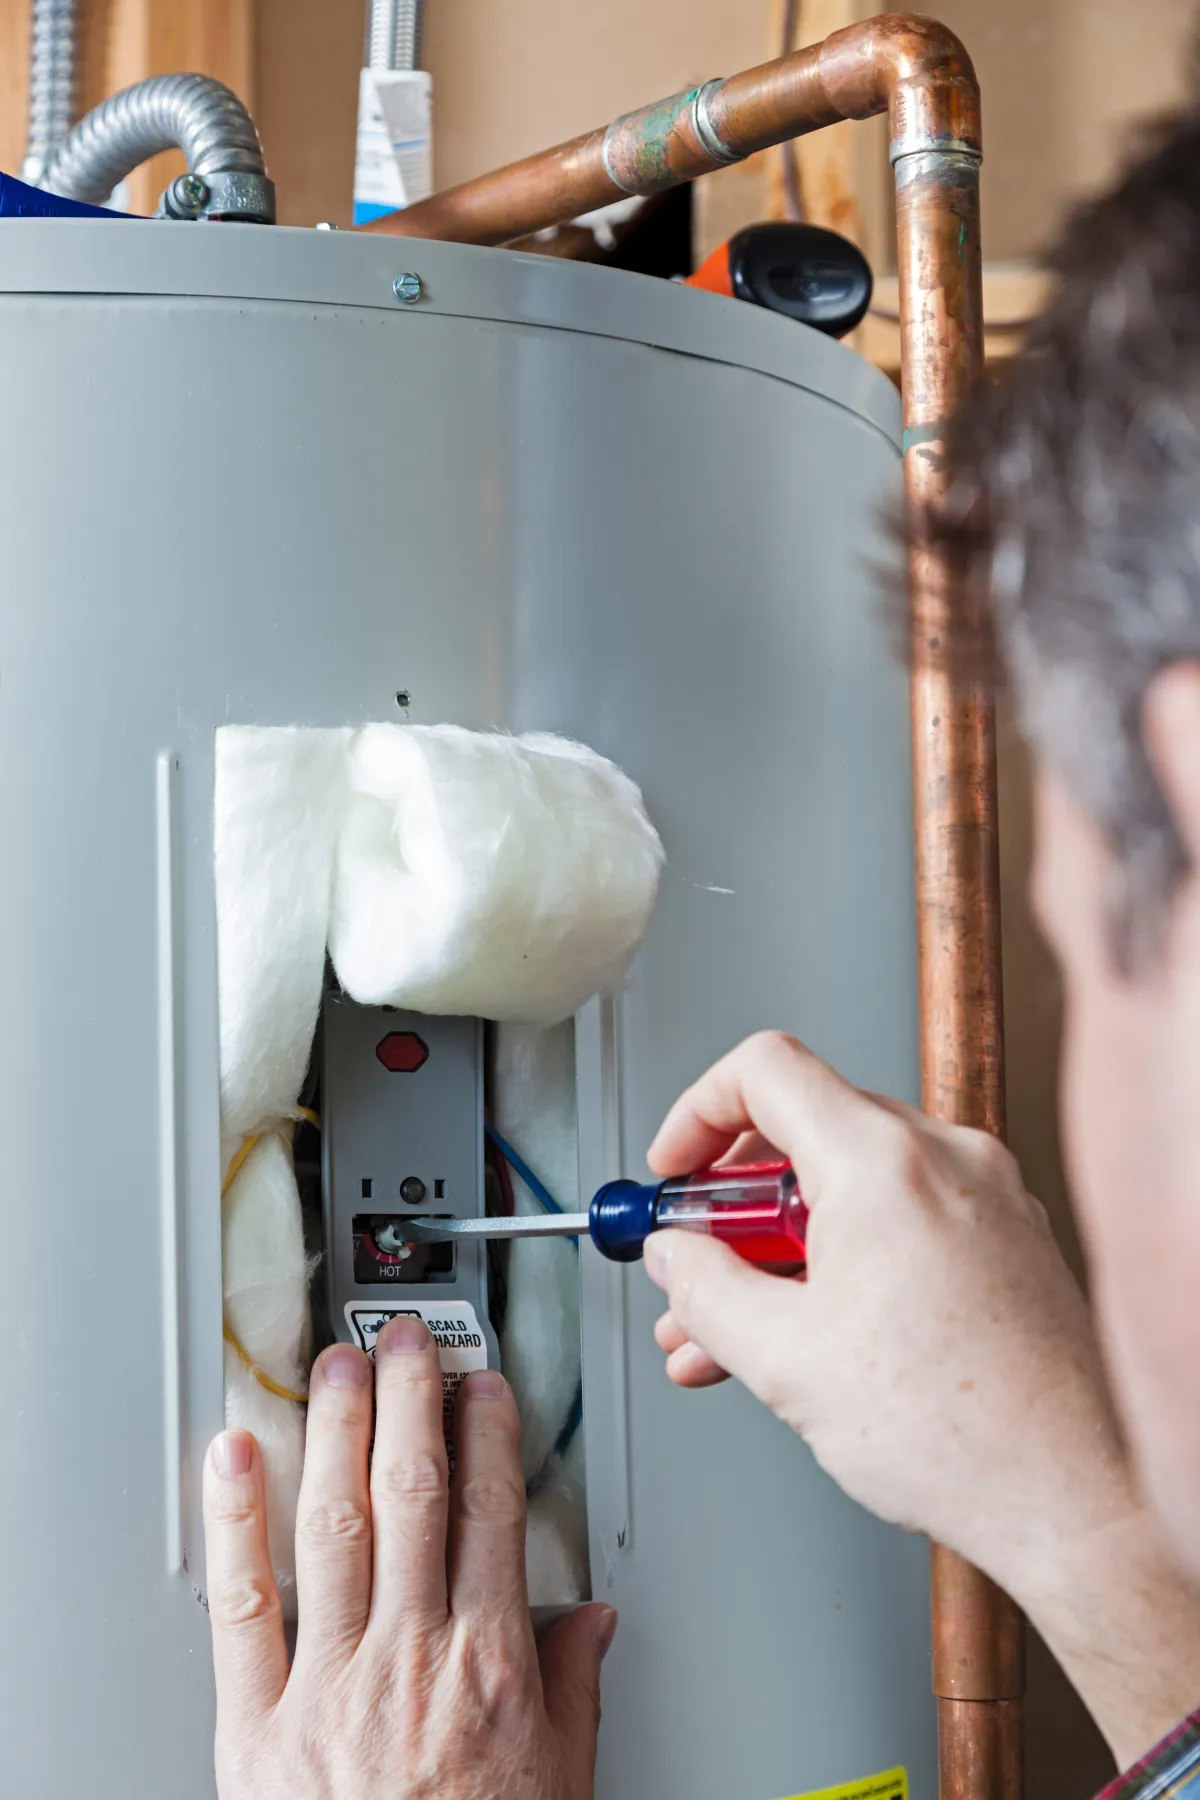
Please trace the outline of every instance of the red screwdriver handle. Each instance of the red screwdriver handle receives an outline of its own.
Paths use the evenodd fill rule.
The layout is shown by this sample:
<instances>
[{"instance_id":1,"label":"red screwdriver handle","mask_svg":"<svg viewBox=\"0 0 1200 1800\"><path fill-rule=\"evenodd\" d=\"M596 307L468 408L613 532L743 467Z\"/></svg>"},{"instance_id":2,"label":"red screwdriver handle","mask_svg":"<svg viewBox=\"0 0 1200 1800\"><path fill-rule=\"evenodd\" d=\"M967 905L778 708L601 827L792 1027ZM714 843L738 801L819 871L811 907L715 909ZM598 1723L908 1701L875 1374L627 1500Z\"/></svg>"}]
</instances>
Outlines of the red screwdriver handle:
<instances>
[{"instance_id":1,"label":"red screwdriver handle","mask_svg":"<svg viewBox=\"0 0 1200 1800\"><path fill-rule=\"evenodd\" d=\"M751 1264L779 1273L797 1273L805 1267L808 1210L802 1199L791 1164L783 1161L705 1169L687 1177L666 1182L658 1194L655 1225L702 1231L720 1239Z\"/></svg>"}]
</instances>

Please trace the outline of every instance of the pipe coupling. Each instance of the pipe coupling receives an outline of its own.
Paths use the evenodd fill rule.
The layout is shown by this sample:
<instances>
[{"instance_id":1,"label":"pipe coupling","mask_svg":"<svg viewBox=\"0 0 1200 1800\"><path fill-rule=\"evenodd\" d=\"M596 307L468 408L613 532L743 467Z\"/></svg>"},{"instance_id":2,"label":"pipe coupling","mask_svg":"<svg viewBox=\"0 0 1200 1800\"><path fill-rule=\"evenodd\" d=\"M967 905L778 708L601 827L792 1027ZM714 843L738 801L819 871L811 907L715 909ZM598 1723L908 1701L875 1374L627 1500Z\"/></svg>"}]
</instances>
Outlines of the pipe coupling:
<instances>
[{"instance_id":1,"label":"pipe coupling","mask_svg":"<svg viewBox=\"0 0 1200 1800\"><path fill-rule=\"evenodd\" d=\"M893 166L906 156L931 152L970 156L982 160L978 89L972 77L927 73L899 80L889 96L889 155Z\"/></svg>"},{"instance_id":2,"label":"pipe coupling","mask_svg":"<svg viewBox=\"0 0 1200 1800\"><path fill-rule=\"evenodd\" d=\"M728 166L743 160L742 153L728 146L720 135L713 118L711 103L716 94L726 85L726 78L718 78L709 81L696 90L692 105L692 125L697 139L706 153L717 165Z\"/></svg>"},{"instance_id":3,"label":"pipe coupling","mask_svg":"<svg viewBox=\"0 0 1200 1800\"><path fill-rule=\"evenodd\" d=\"M889 145L889 160L894 168L905 157L921 154L943 154L967 157L982 163L982 150L978 145L962 139L930 133L915 133L903 140L893 140Z\"/></svg>"}]
</instances>

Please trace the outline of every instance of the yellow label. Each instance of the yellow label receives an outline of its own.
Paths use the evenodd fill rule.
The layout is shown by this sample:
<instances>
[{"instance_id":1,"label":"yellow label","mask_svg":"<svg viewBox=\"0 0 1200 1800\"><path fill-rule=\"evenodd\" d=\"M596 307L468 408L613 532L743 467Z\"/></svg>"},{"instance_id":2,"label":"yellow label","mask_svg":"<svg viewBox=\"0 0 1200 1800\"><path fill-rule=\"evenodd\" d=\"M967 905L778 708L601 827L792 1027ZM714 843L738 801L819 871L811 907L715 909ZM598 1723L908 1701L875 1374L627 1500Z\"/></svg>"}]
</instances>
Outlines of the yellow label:
<instances>
[{"instance_id":1,"label":"yellow label","mask_svg":"<svg viewBox=\"0 0 1200 1800\"><path fill-rule=\"evenodd\" d=\"M791 1800L908 1800L908 1786L905 1768L899 1767L882 1773L825 1789L791 1797Z\"/></svg>"}]
</instances>

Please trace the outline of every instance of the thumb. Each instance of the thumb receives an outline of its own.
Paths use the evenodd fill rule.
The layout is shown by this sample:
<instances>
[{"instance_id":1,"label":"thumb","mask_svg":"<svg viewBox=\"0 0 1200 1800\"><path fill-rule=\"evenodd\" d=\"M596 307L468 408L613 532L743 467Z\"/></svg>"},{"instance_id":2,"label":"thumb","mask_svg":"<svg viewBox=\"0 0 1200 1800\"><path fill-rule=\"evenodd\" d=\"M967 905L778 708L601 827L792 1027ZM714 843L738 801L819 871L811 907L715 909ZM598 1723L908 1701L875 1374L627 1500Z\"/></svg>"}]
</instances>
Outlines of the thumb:
<instances>
[{"instance_id":1,"label":"thumb","mask_svg":"<svg viewBox=\"0 0 1200 1800\"><path fill-rule=\"evenodd\" d=\"M726 1245L704 1234L683 1230L663 1230L648 1237L644 1249L645 1268L651 1279L668 1294L672 1317L688 1338L773 1410L795 1415L804 1353L802 1322L806 1296L802 1284L754 1269Z\"/></svg>"},{"instance_id":2,"label":"thumb","mask_svg":"<svg viewBox=\"0 0 1200 1800\"><path fill-rule=\"evenodd\" d=\"M618 1618L614 1608L597 1603L580 1607L556 1623L540 1641L539 1656L545 1708L552 1730L559 1741L568 1771L572 1800L592 1800L597 1735L600 1719L600 1665L612 1643Z\"/></svg>"}]
</instances>

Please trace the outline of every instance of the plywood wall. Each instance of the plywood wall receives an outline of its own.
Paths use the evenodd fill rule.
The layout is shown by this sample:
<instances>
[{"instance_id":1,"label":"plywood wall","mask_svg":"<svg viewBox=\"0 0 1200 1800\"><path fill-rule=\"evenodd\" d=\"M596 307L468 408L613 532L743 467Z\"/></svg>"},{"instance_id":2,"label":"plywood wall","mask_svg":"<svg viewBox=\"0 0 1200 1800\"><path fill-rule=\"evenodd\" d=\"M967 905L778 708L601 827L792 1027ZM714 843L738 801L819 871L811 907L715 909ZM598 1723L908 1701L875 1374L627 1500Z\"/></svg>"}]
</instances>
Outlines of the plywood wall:
<instances>
[{"instance_id":1,"label":"plywood wall","mask_svg":"<svg viewBox=\"0 0 1200 1800\"><path fill-rule=\"evenodd\" d=\"M436 80L436 177L445 185L586 129L648 99L764 59L779 49L783 0L609 0L604 8L551 0L428 0L427 59ZM984 231L989 261L1021 260L1037 251L1068 199L1103 179L1119 158L1131 120L1178 98L1192 83L1193 0L943 0L929 6L963 37L977 62L985 97ZM85 90L90 100L144 74L187 65L218 75L253 99L287 219L300 223L349 217L357 75L363 39L362 0L85 0ZM29 0L0 0L0 167L18 167L23 143ZM871 0L801 0L799 36L807 41L842 20L880 10ZM848 133L856 187L865 194L878 175L865 166L883 153L879 140L864 157L862 134ZM736 173L716 178L724 193L746 195L739 209L761 205L766 190Z\"/></svg>"},{"instance_id":2,"label":"plywood wall","mask_svg":"<svg viewBox=\"0 0 1200 1800\"><path fill-rule=\"evenodd\" d=\"M992 260L1023 258L1037 252L1069 200L1103 182L1121 157L1131 122L1180 98L1190 82L1189 48L1196 12L1194 0L1002 0L941 0L932 10L963 38L976 62L984 95L985 158L983 184L985 255Z\"/></svg>"},{"instance_id":3,"label":"plywood wall","mask_svg":"<svg viewBox=\"0 0 1200 1800\"><path fill-rule=\"evenodd\" d=\"M81 106L86 107L145 76L189 68L214 75L245 96L254 90L252 0L81 0L80 83ZM0 0L0 168L19 173L25 142L30 5L27 0ZM176 155L157 158L136 174L131 185L131 205L138 211L151 212L168 180L184 166Z\"/></svg>"},{"instance_id":4,"label":"plywood wall","mask_svg":"<svg viewBox=\"0 0 1200 1800\"><path fill-rule=\"evenodd\" d=\"M782 0L612 0L603 8L552 0L428 0L427 61L435 77L435 175L444 186L584 130L631 107L704 78L753 64L778 51ZM1179 96L1189 81L1190 0L933 0L927 7L962 35L977 63L985 99L984 231L986 256L993 261L1021 260L1037 251L1067 200L1105 177L1119 156L1130 120ZM362 45L362 8L353 0L257 0L256 56L260 121L289 219L348 219L357 69ZM841 19L882 10L870 0L801 0L799 36L807 41ZM729 218L761 204L765 191L736 173L715 178L723 193L753 195L726 208ZM856 183L865 194L878 176L863 165L884 155L880 136L868 152L851 128Z\"/></svg>"}]
</instances>

